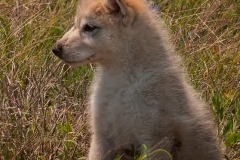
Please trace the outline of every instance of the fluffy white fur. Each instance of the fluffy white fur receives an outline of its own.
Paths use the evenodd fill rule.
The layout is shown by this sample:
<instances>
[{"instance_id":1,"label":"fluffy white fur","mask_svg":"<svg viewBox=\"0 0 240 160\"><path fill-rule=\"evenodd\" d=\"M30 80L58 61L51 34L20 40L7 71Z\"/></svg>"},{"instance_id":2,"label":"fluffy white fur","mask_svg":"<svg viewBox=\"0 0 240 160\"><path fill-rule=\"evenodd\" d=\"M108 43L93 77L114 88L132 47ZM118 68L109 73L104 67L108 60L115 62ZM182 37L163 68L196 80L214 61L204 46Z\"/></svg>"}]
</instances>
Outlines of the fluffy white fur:
<instances>
[{"instance_id":1,"label":"fluffy white fur","mask_svg":"<svg viewBox=\"0 0 240 160\"><path fill-rule=\"evenodd\" d=\"M176 60L174 50L168 39L169 37L160 20L156 20L155 15L147 6L145 2L138 0L81 0L78 5L76 15L75 24L72 29L61 38L53 47L53 52L64 61L73 66L79 66L88 63L96 63L97 67L91 89L91 96L90 100L91 110L91 124L92 132L91 145L88 160L112 160L118 155L124 154L122 159L133 159L133 153L137 154L141 152L141 147L144 143L148 147L150 152L161 148L169 152L172 156L174 160L220 160L220 154L217 143L214 123L208 107L199 98L191 86L186 83L178 62ZM147 159L167 160L171 158L164 152L158 152Z\"/></svg>"}]
</instances>

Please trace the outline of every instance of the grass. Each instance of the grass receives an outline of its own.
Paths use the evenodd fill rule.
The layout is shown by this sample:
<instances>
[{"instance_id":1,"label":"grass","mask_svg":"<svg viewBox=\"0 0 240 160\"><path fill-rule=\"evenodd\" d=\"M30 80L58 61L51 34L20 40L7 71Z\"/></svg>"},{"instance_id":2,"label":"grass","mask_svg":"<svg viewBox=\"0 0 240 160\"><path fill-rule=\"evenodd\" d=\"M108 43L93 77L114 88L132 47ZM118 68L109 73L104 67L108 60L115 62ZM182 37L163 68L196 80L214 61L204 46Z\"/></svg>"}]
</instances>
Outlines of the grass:
<instances>
[{"instance_id":1,"label":"grass","mask_svg":"<svg viewBox=\"0 0 240 160\"><path fill-rule=\"evenodd\" d=\"M215 117L218 128L218 134L223 142L230 159L240 158L240 104L240 33L240 0L228 0L218 1L204 0L190 1L181 1L175 2L160 1L158 2L160 6L164 6L162 9L163 14L162 16L173 33L173 41L175 42L178 52L184 57L184 64L188 71L191 83L202 93L202 95L211 106Z\"/></svg>"},{"instance_id":2,"label":"grass","mask_svg":"<svg viewBox=\"0 0 240 160\"><path fill-rule=\"evenodd\" d=\"M86 156L89 146L89 139L87 109L88 88L93 72L90 64L79 68L71 68L59 61L51 52L51 46L72 26L75 10L76 0L69 1L63 0L44 0L40 1L32 0L1 0L0 5L0 159L77 159ZM240 145L240 33L240 0L224 0L220 1L204 0L189 0L185 1L179 0L173 1L159 0L154 4L160 6L161 17L172 32L174 42L178 52L183 58L183 63L189 74L189 80L203 96L212 108L216 121L219 136L223 142L222 147L229 159L240 159Z\"/></svg>"},{"instance_id":3,"label":"grass","mask_svg":"<svg viewBox=\"0 0 240 160\"><path fill-rule=\"evenodd\" d=\"M1 1L0 8L1 12L0 23L1 27L0 34L0 50L1 64L0 75L1 79L0 96L1 107L0 112L1 141L0 146L0 159L72 159L78 157L82 157L86 152L88 148L89 137L87 128L86 103L87 87L91 78L92 74L90 67L86 66L79 68L70 68L55 58L50 51L52 45L66 30L72 22L76 1L51 1L47 0L39 2L33 0L31 1L22 1L21 5L16 4L17 1Z\"/></svg>"}]
</instances>

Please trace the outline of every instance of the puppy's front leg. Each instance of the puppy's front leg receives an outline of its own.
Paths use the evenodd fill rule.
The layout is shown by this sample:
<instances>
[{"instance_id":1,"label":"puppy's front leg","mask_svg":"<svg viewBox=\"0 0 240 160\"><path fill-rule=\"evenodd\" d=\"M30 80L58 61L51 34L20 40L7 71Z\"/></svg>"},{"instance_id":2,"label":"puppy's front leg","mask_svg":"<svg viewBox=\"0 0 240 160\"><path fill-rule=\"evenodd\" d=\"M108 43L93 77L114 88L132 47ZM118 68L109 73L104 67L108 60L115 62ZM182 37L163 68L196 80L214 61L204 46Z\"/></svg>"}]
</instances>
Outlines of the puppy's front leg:
<instances>
[{"instance_id":1,"label":"puppy's front leg","mask_svg":"<svg viewBox=\"0 0 240 160\"><path fill-rule=\"evenodd\" d=\"M110 142L106 140L104 136L95 134L93 135L92 136L92 140L90 146L89 156L88 159L91 160L113 160L114 158L114 152L115 152L112 147L113 147Z\"/></svg>"}]
</instances>

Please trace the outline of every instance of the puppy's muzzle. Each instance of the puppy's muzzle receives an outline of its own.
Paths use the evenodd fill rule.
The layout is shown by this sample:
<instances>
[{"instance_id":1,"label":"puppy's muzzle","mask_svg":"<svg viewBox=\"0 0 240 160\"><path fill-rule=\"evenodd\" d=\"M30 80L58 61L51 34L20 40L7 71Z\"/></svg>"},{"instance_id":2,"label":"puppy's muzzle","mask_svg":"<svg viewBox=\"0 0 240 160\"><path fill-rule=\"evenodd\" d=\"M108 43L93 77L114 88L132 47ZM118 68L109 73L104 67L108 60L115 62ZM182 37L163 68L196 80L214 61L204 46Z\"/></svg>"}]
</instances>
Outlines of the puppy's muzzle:
<instances>
[{"instance_id":1,"label":"puppy's muzzle","mask_svg":"<svg viewBox=\"0 0 240 160\"><path fill-rule=\"evenodd\" d=\"M62 57L63 52L63 48L62 44L56 43L55 43L52 48L52 52L57 56L60 58Z\"/></svg>"}]
</instances>

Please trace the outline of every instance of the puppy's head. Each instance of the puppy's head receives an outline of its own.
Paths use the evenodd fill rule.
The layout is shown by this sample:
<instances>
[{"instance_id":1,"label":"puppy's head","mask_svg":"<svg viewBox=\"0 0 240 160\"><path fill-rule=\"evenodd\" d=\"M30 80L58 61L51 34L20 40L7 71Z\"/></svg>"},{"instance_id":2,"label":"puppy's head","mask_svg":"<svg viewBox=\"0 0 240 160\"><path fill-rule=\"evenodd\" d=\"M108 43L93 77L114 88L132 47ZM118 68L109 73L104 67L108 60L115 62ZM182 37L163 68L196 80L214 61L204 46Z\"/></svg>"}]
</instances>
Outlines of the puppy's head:
<instances>
[{"instance_id":1,"label":"puppy's head","mask_svg":"<svg viewBox=\"0 0 240 160\"><path fill-rule=\"evenodd\" d=\"M53 53L65 62L72 66L79 66L88 63L109 63L115 59L118 59L127 47L126 43L128 43L135 33L134 28L134 24L137 19L137 10L141 10L142 7L137 0L80 0L78 4L77 9L74 26L59 40L53 45L52 49Z\"/></svg>"}]
</instances>

